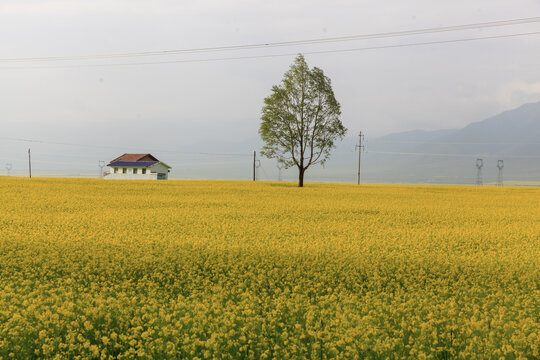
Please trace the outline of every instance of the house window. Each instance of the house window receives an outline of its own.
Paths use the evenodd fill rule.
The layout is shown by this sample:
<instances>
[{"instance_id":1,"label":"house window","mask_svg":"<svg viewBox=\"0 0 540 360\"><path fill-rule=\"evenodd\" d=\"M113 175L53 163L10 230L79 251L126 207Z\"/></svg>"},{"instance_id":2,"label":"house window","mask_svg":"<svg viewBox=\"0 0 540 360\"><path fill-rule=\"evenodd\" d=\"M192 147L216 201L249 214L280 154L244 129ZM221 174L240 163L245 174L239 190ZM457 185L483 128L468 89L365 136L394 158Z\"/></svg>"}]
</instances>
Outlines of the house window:
<instances>
[{"instance_id":1,"label":"house window","mask_svg":"<svg viewBox=\"0 0 540 360\"><path fill-rule=\"evenodd\" d=\"M118 173L118 168L115 167L114 169L114 173Z\"/></svg>"},{"instance_id":2,"label":"house window","mask_svg":"<svg viewBox=\"0 0 540 360\"><path fill-rule=\"evenodd\" d=\"M143 168L142 170L142 174L146 174L146 168Z\"/></svg>"},{"instance_id":3,"label":"house window","mask_svg":"<svg viewBox=\"0 0 540 360\"><path fill-rule=\"evenodd\" d=\"M123 174L126 174L127 172L127 168L123 168L122 171Z\"/></svg>"},{"instance_id":4,"label":"house window","mask_svg":"<svg viewBox=\"0 0 540 360\"><path fill-rule=\"evenodd\" d=\"M135 168L133 170L133 174L137 174L138 170L139 169Z\"/></svg>"}]
</instances>

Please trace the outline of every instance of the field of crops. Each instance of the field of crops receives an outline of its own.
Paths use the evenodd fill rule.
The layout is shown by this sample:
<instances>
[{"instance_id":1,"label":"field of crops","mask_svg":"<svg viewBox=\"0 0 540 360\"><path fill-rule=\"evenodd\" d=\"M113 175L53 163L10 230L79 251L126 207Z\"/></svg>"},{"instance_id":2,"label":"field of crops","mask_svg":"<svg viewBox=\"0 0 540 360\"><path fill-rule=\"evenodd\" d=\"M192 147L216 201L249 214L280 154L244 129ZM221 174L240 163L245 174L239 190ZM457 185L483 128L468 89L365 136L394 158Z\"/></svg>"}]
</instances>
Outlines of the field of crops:
<instances>
[{"instance_id":1,"label":"field of crops","mask_svg":"<svg viewBox=\"0 0 540 360\"><path fill-rule=\"evenodd\" d=\"M0 359L58 358L107 359L119 358L244 359L456 359L536 359L540 357L540 188L492 188L441 186L370 186L311 184L302 189L286 183L195 181L132 182L71 179L25 179L0 177Z\"/></svg>"}]
</instances>

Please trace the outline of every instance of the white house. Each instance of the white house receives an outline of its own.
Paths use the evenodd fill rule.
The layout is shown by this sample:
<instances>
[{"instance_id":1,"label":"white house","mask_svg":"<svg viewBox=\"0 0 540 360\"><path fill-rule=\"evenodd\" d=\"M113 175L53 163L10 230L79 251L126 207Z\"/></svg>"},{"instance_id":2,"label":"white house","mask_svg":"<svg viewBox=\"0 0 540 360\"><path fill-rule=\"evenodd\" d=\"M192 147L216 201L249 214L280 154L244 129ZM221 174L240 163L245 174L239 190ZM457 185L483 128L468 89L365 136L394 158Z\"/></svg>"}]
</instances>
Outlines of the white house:
<instances>
[{"instance_id":1,"label":"white house","mask_svg":"<svg viewBox=\"0 0 540 360\"><path fill-rule=\"evenodd\" d=\"M111 169L105 178L109 179L142 180L167 180L171 167L159 160L150 154L127 154L127 153L113 160L107 165Z\"/></svg>"}]
</instances>

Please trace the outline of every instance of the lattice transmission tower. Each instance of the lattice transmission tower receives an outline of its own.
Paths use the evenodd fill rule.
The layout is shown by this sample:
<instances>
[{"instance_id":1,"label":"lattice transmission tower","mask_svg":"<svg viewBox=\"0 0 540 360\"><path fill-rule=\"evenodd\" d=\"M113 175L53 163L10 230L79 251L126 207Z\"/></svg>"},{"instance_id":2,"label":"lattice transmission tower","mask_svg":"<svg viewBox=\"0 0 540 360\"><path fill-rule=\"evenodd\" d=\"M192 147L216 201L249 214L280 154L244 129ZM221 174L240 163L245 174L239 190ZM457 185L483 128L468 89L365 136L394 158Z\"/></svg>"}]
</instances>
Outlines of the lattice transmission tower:
<instances>
[{"instance_id":1,"label":"lattice transmission tower","mask_svg":"<svg viewBox=\"0 0 540 360\"><path fill-rule=\"evenodd\" d=\"M278 181L282 181L282 171L284 167L284 165L285 164L278 162L276 166L278 170Z\"/></svg>"},{"instance_id":2,"label":"lattice transmission tower","mask_svg":"<svg viewBox=\"0 0 540 360\"><path fill-rule=\"evenodd\" d=\"M497 186L503 186L503 172L504 164L503 160L498 160L497 163L498 173L497 182Z\"/></svg>"},{"instance_id":3,"label":"lattice transmission tower","mask_svg":"<svg viewBox=\"0 0 540 360\"><path fill-rule=\"evenodd\" d=\"M103 160L100 160L98 163L98 167L100 168L99 177L99 178L103 178L104 176L103 167L104 169L105 163Z\"/></svg>"},{"instance_id":4,"label":"lattice transmission tower","mask_svg":"<svg viewBox=\"0 0 540 360\"><path fill-rule=\"evenodd\" d=\"M483 164L483 159L479 158L477 158L476 161L477 172L476 181L476 185L478 186L482 186L483 184L482 172Z\"/></svg>"}]
</instances>

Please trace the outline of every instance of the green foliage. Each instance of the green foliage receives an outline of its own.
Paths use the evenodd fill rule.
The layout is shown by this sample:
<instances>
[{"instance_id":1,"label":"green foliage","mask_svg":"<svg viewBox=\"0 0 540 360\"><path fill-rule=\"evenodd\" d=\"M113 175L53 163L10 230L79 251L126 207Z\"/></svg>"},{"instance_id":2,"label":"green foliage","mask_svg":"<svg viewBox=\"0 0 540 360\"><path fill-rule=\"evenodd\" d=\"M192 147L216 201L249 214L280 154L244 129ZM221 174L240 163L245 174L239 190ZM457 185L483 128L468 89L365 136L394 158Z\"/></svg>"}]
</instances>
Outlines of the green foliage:
<instances>
[{"instance_id":1,"label":"green foliage","mask_svg":"<svg viewBox=\"0 0 540 360\"><path fill-rule=\"evenodd\" d=\"M329 158L331 150L335 147L335 140L343 138L347 130L340 121L340 105L335 98L330 80L319 67L309 68L303 56L299 55L289 70L285 73L282 83L272 87L272 94L264 99L265 105L262 110L262 120L259 131L261 137L265 143L262 154L269 158L275 158L287 167L297 166L302 180L304 171L314 164L323 164Z\"/></svg>"}]
</instances>

